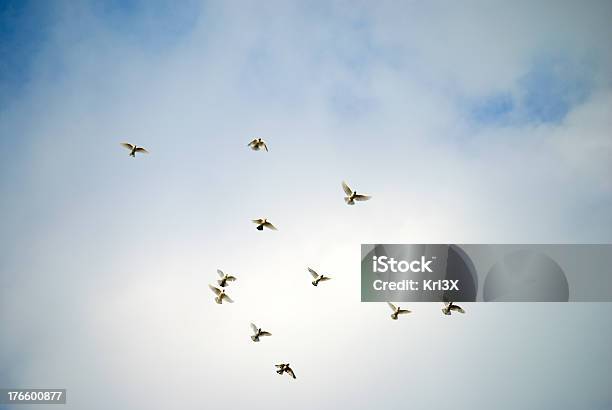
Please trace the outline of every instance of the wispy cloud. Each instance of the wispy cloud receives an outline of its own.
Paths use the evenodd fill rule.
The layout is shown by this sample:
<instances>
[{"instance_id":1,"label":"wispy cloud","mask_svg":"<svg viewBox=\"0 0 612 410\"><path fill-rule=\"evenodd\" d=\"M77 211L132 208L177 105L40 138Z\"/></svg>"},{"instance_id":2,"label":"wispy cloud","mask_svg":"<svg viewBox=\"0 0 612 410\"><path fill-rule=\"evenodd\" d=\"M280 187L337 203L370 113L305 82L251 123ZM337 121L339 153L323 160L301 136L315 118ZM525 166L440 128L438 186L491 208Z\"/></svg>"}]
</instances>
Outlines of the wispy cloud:
<instances>
[{"instance_id":1,"label":"wispy cloud","mask_svg":"<svg viewBox=\"0 0 612 410\"><path fill-rule=\"evenodd\" d=\"M555 57L540 57L535 60L523 75L519 77L512 88L479 98L475 98L467 102L470 119L483 125L506 126L520 126L538 124L558 124L565 119L568 114L580 104L586 102L594 87L594 78L598 78L594 61L581 63L557 56Z\"/></svg>"}]
</instances>

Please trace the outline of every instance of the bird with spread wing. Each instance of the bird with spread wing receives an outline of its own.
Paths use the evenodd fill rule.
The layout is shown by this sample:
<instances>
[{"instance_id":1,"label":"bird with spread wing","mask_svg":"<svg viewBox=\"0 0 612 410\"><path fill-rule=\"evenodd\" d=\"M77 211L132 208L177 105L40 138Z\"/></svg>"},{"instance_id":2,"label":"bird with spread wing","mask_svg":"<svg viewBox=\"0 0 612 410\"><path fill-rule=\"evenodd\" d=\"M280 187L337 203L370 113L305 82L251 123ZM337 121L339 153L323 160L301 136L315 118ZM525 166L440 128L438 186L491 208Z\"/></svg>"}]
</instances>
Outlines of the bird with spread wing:
<instances>
[{"instance_id":1,"label":"bird with spread wing","mask_svg":"<svg viewBox=\"0 0 612 410\"><path fill-rule=\"evenodd\" d=\"M397 307L393 304L389 302L388 302L387 303L392 310L394 312L390 315L393 320L397 320L398 319L398 315L403 314L407 314L412 312L410 310L402 309L398 306Z\"/></svg>"},{"instance_id":2,"label":"bird with spread wing","mask_svg":"<svg viewBox=\"0 0 612 410\"><path fill-rule=\"evenodd\" d=\"M254 138L248 145L251 149L255 151L259 151L263 147L267 153L268 152L268 148L265 142L262 138Z\"/></svg>"},{"instance_id":3,"label":"bird with spread wing","mask_svg":"<svg viewBox=\"0 0 612 410\"><path fill-rule=\"evenodd\" d=\"M451 312L456 312L464 314L465 310L452 302L445 302L445 307L442 308L442 312L446 315L451 315Z\"/></svg>"},{"instance_id":4,"label":"bird with spread wing","mask_svg":"<svg viewBox=\"0 0 612 410\"><path fill-rule=\"evenodd\" d=\"M356 200L357 201L365 201L370 200L371 196L360 194L350 188L345 181L342 181L342 187L344 191L347 196L344 198L345 202L349 205L354 205Z\"/></svg>"},{"instance_id":5,"label":"bird with spread wing","mask_svg":"<svg viewBox=\"0 0 612 410\"><path fill-rule=\"evenodd\" d=\"M277 230L277 228L265 218L258 218L260 219L255 219L251 221L256 224L257 224L256 230L263 231L264 227L269 229L272 230Z\"/></svg>"},{"instance_id":6,"label":"bird with spread wing","mask_svg":"<svg viewBox=\"0 0 612 410\"><path fill-rule=\"evenodd\" d=\"M255 324L251 323L250 325L254 333L255 334L251 336L252 341L255 342L259 342L261 336L269 336L273 335L270 332L262 330L262 328L256 326Z\"/></svg>"},{"instance_id":7,"label":"bird with spread wing","mask_svg":"<svg viewBox=\"0 0 612 410\"><path fill-rule=\"evenodd\" d=\"M281 375L284 373L286 373L294 379L296 379L295 373L294 372L291 368L289 364L290 363L283 363L275 365L278 369L276 372Z\"/></svg>"},{"instance_id":8,"label":"bird with spread wing","mask_svg":"<svg viewBox=\"0 0 612 410\"><path fill-rule=\"evenodd\" d=\"M125 142L120 144L128 150L130 150L130 152L129 156L134 157L137 152L140 153L148 154L149 153L145 148L137 146L137 145Z\"/></svg>"},{"instance_id":9,"label":"bird with spread wing","mask_svg":"<svg viewBox=\"0 0 612 410\"><path fill-rule=\"evenodd\" d=\"M324 274L319 274L315 271L312 269L308 267L307 269L313 277L314 279L311 283L313 284L312 285L316 287L321 281L327 281L331 279L332 278L322 275Z\"/></svg>"},{"instance_id":10,"label":"bird with spread wing","mask_svg":"<svg viewBox=\"0 0 612 410\"><path fill-rule=\"evenodd\" d=\"M231 275L226 274L222 271L219 269L217 269L217 272L221 279L217 280L217 283L223 288L229 285L228 281L229 282L232 282L236 280L236 277Z\"/></svg>"},{"instance_id":11,"label":"bird with spread wing","mask_svg":"<svg viewBox=\"0 0 612 410\"><path fill-rule=\"evenodd\" d=\"M212 285L209 285L209 288L214 292L216 296L214 300L217 304L221 304L224 300L230 303L231 303L235 302L225 293L225 289L220 289Z\"/></svg>"}]
</instances>

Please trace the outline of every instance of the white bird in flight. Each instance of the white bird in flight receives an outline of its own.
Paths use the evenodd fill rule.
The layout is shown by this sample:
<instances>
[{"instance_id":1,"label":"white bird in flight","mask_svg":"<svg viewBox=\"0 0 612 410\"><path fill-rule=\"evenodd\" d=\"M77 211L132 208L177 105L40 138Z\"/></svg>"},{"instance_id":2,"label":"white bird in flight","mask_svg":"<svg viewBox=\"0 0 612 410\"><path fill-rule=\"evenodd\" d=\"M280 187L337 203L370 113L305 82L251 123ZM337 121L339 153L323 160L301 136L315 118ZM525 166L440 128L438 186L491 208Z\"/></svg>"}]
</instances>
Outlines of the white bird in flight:
<instances>
[{"instance_id":1,"label":"white bird in flight","mask_svg":"<svg viewBox=\"0 0 612 410\"><path fill-rule=\"evenodd\" d=\"M357 193L357 191L353 191L347 184L345 181L342 181L342 187L344 191L347 196L344 198L345 202L349 205L354 205L356 200L357 201L365 201L370 200L371 196L360 194Z\"/></svg>"},{"instance_id":2,"label":"white bird in flight","mask_svg":"<svg viewBox=\"0 0 612 410\"><path fill-rule=\"evenodd\" d=\"M316 271L308 267L308 271L310 272L314 279L312 282L313 287L314 286L317 286L319 282L324 281L326 281L332 279L321 274L320 276Z\"/></svg>"},{"instance_id":3,"label":"white bird in flight","mask_svg":"<svg viewBox=\"0 0 612 410\"><path fill-rule=\"evenodd\" d=\"M294 379L296 379L295 373L293 371L290 367L289 363L283 363L275 365L279 370L276 370L277 373L281 375L285 372L289 375Z\"/></svg>"},{"instance_id":4,"label":"white bird in flight","mask_svg":"<svg viewBox=\"0 0 612 410\"><path fill-rule=\"evenodd\" d=\"M398 319L398 315L403 314L407 314L412 312L410 310L402 309L398 306L397 307L393 304L389 302L386 302L393 311L392 315L391 313L391 317L393 320L397 320Z\"/></svg>"},{"instance_id":5,"label":"white bird in flight","mask_svg":"<svg viewBox=\"0 0 612 410\"><path fill-rule=\"evenodd\" d=\"M465 313L464 309L457 305L452 302L445 302L445 306L446 307L442 308L442 312L446 315L451 315L452 310L453 311L464 314Z\"/></svg>"},{"instance_id":6,"label":"white bird in flight","mask_svg":"<svg viewBox=\"0 0 612 410\"><path fill-rule=\"evenodd\" d=\"M257 230L262 231L264 227L265 227L272 230L277 230L277 228L265 218L258 218L260 219L255 219L251 221L259 226L256 227Z\"/></svg>"},{"instance_id":7,"label":"white bird in flight","mask_svg":"<svg viewBox=\"0 0 612 410\"><path fill-rule=\"evenodd\" d=\"M210 285L209 284L209 288L214 292L216 296L214 300L218 304L222 304L223 300L225 300L230 303L233 303L233 300L225 293L225 289L220 289L214 286Z\"/></svg>"},{"instance_id":8,"label":"white bird in flight","mask_svg":"<svg viewBox=\"0 0 612 410\"><path fill-rule=\"evenodd\" d=\"M268 148L265 142L262 138L254 138L248 145L252 150L259 151L262 147L264 148L266 152L268 152Z\"/></svg>"},{"instance_id":9,"label":"white bird in flight","mask_svg":"<svg viewBox=\"0 0 612 410\"><path fill-rule=\"evenodd\" d=\"M260 328L258 328L255 324L251 323L250 325L254 333L255 334L251 336L252 341L255 342L259 342L261 336L269 336L273 335L270 332L264 331Z\"/></svg>"},{"instance_id":10,"label":"white bird in flight","mask_svg":"<svg viewBox=\"0 0 612 410\"><path fill-rule=\"evenodd\" d=\"M217 269L217 272L221 279L217 280L217 283L223 288L229 285L227 282L231 282L236 280L236 277L226 274L222 271L219 269Z\"/></svg>"},{"instance_id":11,"label":"white bird in flight","mask_svg":"<svg viewBox=\"0 0 612 410\"><path fill-rule=\"evenodd\" d=\"M137 146L136 145L124 142L125 143L121 143L122 146L130 150L130 154L128 154L132 157L135 157L136 152L148 154L149 153L145 148Z\"/></svg>"}]
</instances>

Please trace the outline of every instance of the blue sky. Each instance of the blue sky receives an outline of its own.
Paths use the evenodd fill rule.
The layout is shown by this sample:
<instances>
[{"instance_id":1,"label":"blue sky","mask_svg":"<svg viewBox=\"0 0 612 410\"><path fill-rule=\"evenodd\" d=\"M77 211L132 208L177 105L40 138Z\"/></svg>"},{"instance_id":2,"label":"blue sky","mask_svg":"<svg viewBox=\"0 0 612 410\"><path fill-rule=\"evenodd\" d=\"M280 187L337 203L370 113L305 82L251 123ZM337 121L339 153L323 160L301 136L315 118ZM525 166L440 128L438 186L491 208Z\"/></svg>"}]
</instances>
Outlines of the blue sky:
<instances>
[{"instance_id":1,"label":"blue sky","mask_svg":"<svg viewBox=\"0 0 612 410\"><path fill-rule=\"evenodd\" d=\"M24 85L29 79L28 73L31 68L32 57L40 48L44 42L48 22L43 13L36 5L26 2L3 2L0 11L0 33L3 40L0 47L0 71L0 82L1 101L3 105L9 101L9 97L17 92L22 92Z\"/></svg>"},{"instance_id":2,"label":"blue sky","mask_svg":"<svg viewBox=\"0 0 612 410\"><path fill-rule=\"evenodd\" d=\"M551 1L477 3L417 2L186 2L4 2L0 7L0 249L0 324L6 337L0 338L0 386L61 386L69 389L69 409L252 407L255 396L276 409L291 403L297 408L432 408L609 408L612 362L609 304L471 304L466 315L448 321L434 304L409 306L416 313L407 321L388 321L387 306L359 303L360 243L608 243L612 241L612 122L612 51L605 40L612 37L610 1L584 3ZM232 306L215 306L207 287L218 268L238 275ZM375 197L363 206L347 207L342 200L341 180ZM274 332L270 342L254 346L247 337L251 320ZM272 363L286 360L295 365L298 384L276 376ZM305 266L329 273L335 279L314 290ZM149 148L150 155L131 159L119 144L126 140ZM268 216L280 231L258 233L249 219ZM267 140L271 152L251 152L245 145L256 135ZM139 394L171 388L174 393L136 400L124 386ZM457 380L440 395L440 377Z\"/></svg>"},{"instance_id":3,"label":"blue sky","mask_svg":"<svg viewBox=\"0 0 612 410\"><path fill-rule=\"evenodd\" d=\"M595 61L576 61L567 56L540 56L535 58L526 71L516 82L514 92L510 90L497 92L468 102L470 109L470 119L475 122L483 124L508 125L518 126L528 124L560 124L574 108L587 100L594 85L591 79L596 75Z\"/></svg>"}]
</instances>

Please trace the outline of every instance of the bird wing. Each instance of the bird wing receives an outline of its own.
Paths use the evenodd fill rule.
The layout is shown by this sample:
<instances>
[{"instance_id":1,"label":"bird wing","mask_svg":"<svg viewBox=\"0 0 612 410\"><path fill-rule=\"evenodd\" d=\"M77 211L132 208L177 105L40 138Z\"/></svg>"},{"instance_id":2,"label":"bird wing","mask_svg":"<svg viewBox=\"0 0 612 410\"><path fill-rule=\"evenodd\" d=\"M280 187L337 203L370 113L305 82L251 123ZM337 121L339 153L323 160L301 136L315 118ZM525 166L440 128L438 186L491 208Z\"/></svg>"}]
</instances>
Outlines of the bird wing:
<instances>
[{"instance_id":1,"label":"bird wing","mask_svg":"<svg viewBox=\"0 0 612 410\"><path fill-rule=\"evenodd\" d=\"M400 314L404 314L411 313L411 311L406 309L399 309L397 313Z\"/></svg>"},{"instance_id":2,"label":"bird wing","mask_svg":"<svg viewBox=\"0 0 612 410\"><path fill-rule=\"evenodd\" d=\"M263 145L263 146L266 151L267 152L268 152L268 148L265 142L262 141L261 145Z\"/></svg>"},{"instance_id":3,"label":"bird wing","mask_svg":"<svg viewBox=\"0 0 612 410\"><path fill-rule=\"evenodd\" d=\"M260 336L269 336L273 335L271 333L266 331L262 331L260 334Z\"/></svg>"},{"instance_id":4,"label":"bird wing","mask_svg":"<svg viewBox=\"0 0 612 410\"><path fill-rule=\"evenodd\" d=\"M235 281L236 279L236 277L229 275L231 276L227 276L226 280L229 281Z\"/></svg>"},{"instance_id":5,"label":"bird wing","mask_svg":"<svg viewBox=\"0 0 612 410\"><path fill-rule=\"evenodd\" d=\"M209 284L209 288L218 296L221 294L221 290L214 286L210 285Z\"/></svg>"},{"instance_id":6,"label":"bird wing","mask_svg":"<svg viewBox=\"0 0 612 410\"><path fill-rule=\"evenodd\" d=\"M124 143L126 142L120 144L127 149L132 150L134 147L135 146L129 143Z\"/></svg>"},{"instance_id":7,"label":"bird wing","mask_svg":"<svg viewBox=\"0 0 612 410\"><path fill-rule=\"evenodd\" d=\"M358 194L353 198L357 201L366 201L370 199L371 197L372 196Z\"/></svg>"},{"instance_id":8,"label":"bird wing","mask_svg":"<svg viewBox=\"0 0 612 410\"><path fill-rule=\"evenodd\" d=\"M342 187L345 193L350 196L351 195L353 191L351 189L346 183L345 181L342 181Z\"/></svg>"},{"instance_id":9,"label":"bird wing","mask_svg":"<svg viewBox=\"0 0 612 410\"><path fill-rule=\"evenodd\" d=\"M289 367L288 367L284 370L290 375L295 379L296 379L296 377L294 371Z\"/></svg>"},{"instance_id":10,"label":"bird wing","mask_svg":"<svg viewBox=\"0 0 612 410\"><path fill-rule=\"evenodd\" d=\"M258 330L258 328L254 323L250 323L251 329L252 327L253 332L257 334Z\"/></svg>"},{"instance_id":11,"label":"bird wing","mask_svg":"<svg viewBox=\"0 0 612 410\"><path fill-rule=\"evenodd\" d=\"M274 365L278 368L282 368L281 369L285 367L287 365L280 363L282 364L278 364Z\"/></svg>"},{"instance_id":12,"label":"bird wing","mask_svg":"<svg viewBox=\"0 0 612 410\"><path fill-rule=\"evenodd\" d=\"M222 299L228 300L226 301L230 303L234 303L234 302L226 293L224 293L220 296L221 298Z\"/></svg>"},{"instance_id":13,"label":"bird wing","mask_svg":"<svg viewBox=\"0 0 612 410\"><path fill-rule=\"evenodd\" d=\"M315 279L319 277L319 274L317 272L310 268L307 268L310 273Z\"/></svg>"},{"instance_id":14,"label":"bird wing","mask_svg":"<svg viewBox=\"0 0 612 410\"><path fill-rule=\"evenodd\" d=\"M326 281L331 279L330 277L322 276L321 277L320 281Z\"/></svg>"},{"instance_id":15,"label":"bird wing","mask_svg":"<svg viewBox=\"0 0 612 410\"><path fill-rule=\"evenodd\" d=\"M459 312L460 313L465 313L464 309L459 306L455 305L454 305L450 307L450 310Z\"/></svg>"},{"instance_id":16,"label":"bird wing","mask_svg":"<svg viewBox=\"0 0 612 410\"><path fill-rule=\"evenodd\" d=\"M262 225L272 230L277 230L277 229L274 225L269 222L266 222Z\"/></svg>"},{"instance_id":17,"label":"bird wing","mask_svg":"<svg viewBox=\"0 0 612 410\"><path fill-rule=\"evenodd\" d=\"M260 218L261 219L253 219L252 222L258 224L260 224L264 222L264 220Z\"/></svg>"},{"instance_id":18,"label":"bird wing","mask_svg":"<svg viewBox=\"0 0 612 410\"><path fill-rule=\"evenodd\" d=\"M250 142L249 142L248 146L252 146L257 144L257 139L254 139Z\"/></svg>"},{"instance_id":19,"label":"bird wing","mask_svg":"<svg viewBox=\"0 0 612 410\"><path fill-rule=\"evenodd\" d=\"M218 269L217 270L218 275L222 278L224 278L225 275L222 270Z\"/></svg>"},{"instance_id":20,"label":"bird wing","mask_svg":"<svg viewBox=\"0 0 612 410\"><path fill-rule=\"evenodd\" d=\"M147 154L149 153L145 148L141 147L137 147L135 150L136 152L147 153Z\"/></svg>"},{"instance_id":21,"label":"bird wing","mask_svg":"<svg viewBox=\"0 0 612 410\"><path fill-rule=\"evenodd\" d=\"M391 309L395 312L396 308L397 307L393 304L389 302L387 302L387 303Z\"/></svg>"}]
</instances>

